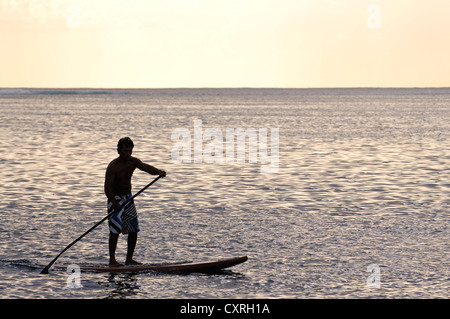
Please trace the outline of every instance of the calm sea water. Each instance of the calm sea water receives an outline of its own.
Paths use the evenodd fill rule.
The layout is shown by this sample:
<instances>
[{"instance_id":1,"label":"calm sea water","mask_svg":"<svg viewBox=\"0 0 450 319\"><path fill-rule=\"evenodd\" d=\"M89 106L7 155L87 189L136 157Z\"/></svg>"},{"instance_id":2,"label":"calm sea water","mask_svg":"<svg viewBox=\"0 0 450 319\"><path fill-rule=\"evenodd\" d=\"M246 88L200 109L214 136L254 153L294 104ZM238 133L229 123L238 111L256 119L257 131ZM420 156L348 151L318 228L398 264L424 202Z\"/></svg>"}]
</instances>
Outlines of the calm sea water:
<instances>
[{"instance_id":1,"label":"calm sea water","mask_svg":"<svg viewBox=\"0 0 450 319\"><path fill-rule=\"evenodd\" d=\"M450 89L178 89L156 90L87 90L1 89L0 94L0 174L1 212L0 235L0 296L7 298L448 298L450 289L449 275L450 107ZM68 274L62 270L41 276L39 264L47 264L67 245L106 215L103 183L106 166L116 155L117 139L129 135L135 142L134 156L167 172L167 176L136 198L141 227L135 256L137 260L151 263L205 260L248 254L249 261L221 275L111 274L81 273L81 289L67 288ZM173 131L180 128L194 133L194 120L202 120L203 130L213 128L225 134L227 128L279 129L279 168L272 174L261 173L262 162L177 163L170 154L177 142L171 138ZM107 226L103 224L62 255L60 262L107 264ZM133 177L134 191L138 191L155 177L137 170ZM117 253L119 261L125 259L126 241L121 236Z\"/></svg>"}]
</instances>

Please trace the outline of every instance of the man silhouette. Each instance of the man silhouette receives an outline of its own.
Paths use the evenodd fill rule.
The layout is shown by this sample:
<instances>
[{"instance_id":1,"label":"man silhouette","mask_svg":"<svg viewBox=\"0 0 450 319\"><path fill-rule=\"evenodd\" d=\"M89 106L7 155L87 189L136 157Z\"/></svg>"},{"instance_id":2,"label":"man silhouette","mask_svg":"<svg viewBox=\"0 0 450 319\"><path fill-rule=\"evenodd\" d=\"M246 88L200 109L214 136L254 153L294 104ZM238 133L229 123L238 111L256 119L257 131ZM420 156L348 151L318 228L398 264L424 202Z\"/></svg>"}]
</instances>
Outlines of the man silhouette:
<instances>
[{"instance_id":1,"label":"man silhouette","mask_svg":"<svg viewBox=\"0 0 450 319\"><path fill-rule=\"evenodd\" d=\"M119 156L110 162L106 170L105 179L104 190L108 200L108 214L116 211L109 219L108 223L110 232L109 243L110 266L120 266L121 264L116 261L115 253L120 232L128 235L127 248L126 265L141 264L134 260L133 256L137 240L137 234L139 231L139 226L136 209L133 200L129 200L122 208L122 204L131 197L131 178L134 171L137 168L150 174L165 177L167 172L158 169L148 164L144 163L137 158L132 156L134 145L133 141L128 137L124 137L119 140L117 147Z\"/></svg>"}]
</instances>

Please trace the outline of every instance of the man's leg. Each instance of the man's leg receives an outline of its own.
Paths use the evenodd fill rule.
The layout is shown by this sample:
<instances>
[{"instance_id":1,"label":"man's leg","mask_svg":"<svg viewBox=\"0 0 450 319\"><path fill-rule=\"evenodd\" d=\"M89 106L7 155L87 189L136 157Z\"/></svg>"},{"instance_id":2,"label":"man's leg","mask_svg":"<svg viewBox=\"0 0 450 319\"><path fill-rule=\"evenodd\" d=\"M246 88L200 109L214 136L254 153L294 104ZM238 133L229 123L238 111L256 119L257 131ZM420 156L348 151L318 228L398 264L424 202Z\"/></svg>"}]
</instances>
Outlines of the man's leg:
<instances>
[{"instance_id":1,"label":"man's leg","mask_svg":"<svg viewBox=\"0 0 450 319\"><path fill-rule=\"evenodd\" d=\"M133 232L135 233L129 233L128 236L128 242L126 262L124 263L129 264L142 264L133 260L133 256L136 245L137 239L137 232Z\"/></svg>"},{"instance_id":2,"label":"man's leg","mask_svg":"<svg viewBox=\"0 0 450 319\"><path fill-rule=\"evenodd\" d=\"M115 266L122 265L118 263L115 258L115 253L119 236L119 234L115 234L111 232L110 231L109 242L109 250L110 260L109 265L111 266Z\"/></svg>"}]
</instances>

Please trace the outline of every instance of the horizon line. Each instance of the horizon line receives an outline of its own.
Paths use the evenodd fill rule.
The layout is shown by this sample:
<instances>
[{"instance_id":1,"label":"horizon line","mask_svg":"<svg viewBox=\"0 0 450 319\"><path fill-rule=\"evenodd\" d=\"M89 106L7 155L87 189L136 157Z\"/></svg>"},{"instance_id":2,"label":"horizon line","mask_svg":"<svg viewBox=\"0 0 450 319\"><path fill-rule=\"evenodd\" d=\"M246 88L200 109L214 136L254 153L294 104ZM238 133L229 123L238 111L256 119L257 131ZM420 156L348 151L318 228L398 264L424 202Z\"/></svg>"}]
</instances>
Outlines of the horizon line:
<instances>
[{"instance_id":1,"label":"horizon line","mask_svg":"<svg viewBox=\"0 0 450 319\"><path fill-rule=\"evenodd\" d=\"M205 87L201 86L197 87L142 87L74 87L76 86L70 87L38 87L40 86L32 87L0 87L0 90L5 89L69 89L81 89L104 90L135 90L178 89L450 89L450 86L395 86L390 87L376 86L372 87L368 86L359 86L351 87L353 86L343 87L256 87L249 86L235 87Z\"/></svg>"}]
</instances>

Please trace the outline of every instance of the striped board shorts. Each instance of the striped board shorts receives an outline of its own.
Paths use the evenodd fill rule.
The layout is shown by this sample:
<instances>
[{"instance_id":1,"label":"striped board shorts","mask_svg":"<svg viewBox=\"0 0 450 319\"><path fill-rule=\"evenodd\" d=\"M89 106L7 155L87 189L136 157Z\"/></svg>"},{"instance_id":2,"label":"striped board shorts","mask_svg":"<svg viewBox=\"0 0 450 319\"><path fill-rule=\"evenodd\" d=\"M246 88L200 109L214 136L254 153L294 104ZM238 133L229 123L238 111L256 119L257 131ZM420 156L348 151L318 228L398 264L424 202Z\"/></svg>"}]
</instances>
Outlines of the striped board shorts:
<instances>
[{"instance_id":1,"label":"striped board shorts","mask_svg":"<svg viewBox=\"0 0 450 319\"><path fill-rule=\"evenodd\" d=\"M108 222L109 228L111 233L118 234L124 234L135 233L139 232L139 224L137 216L137 212L134 204L134 200L130 200L120 211L113 214L109 217ZM116 195L115 197L121 205L128 199L132 197L132 193L127 195L120 196ZM112 202L108 201L108 215L114 211Z\"/></svg>"}]
</instances>

